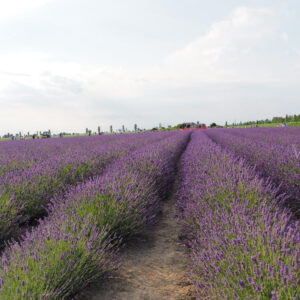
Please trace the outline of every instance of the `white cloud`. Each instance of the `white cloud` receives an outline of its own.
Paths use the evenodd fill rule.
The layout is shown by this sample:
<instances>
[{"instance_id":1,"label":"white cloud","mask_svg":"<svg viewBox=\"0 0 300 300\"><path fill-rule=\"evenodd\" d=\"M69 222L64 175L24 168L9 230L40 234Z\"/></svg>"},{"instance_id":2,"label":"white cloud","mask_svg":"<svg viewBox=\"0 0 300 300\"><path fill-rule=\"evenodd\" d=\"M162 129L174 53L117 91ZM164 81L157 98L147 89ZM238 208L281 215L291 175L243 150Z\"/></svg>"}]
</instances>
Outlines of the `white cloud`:
<instances>
[{"instance_id":1,"label":"white cloud","mask_svg":"<svg viewBox=\"0 0 300 300\"><path fill-rule=\"evenodd\" d=\"M52 0L0 0L0 20L5 20L19 15L41 6L49 2L54 1Z\"/></svg>"},{"instance_id":2,"label":"white cloud","mask_svg":"<svg viewBox=\"0 0 300 300\"><path fill-rule=\"evenodd\" d=\"M283 109L279 98L287 93L291 110L295 109L295 98L291 95L293 91L299 91L294 87L300 84L300 51L291 46L286 32L281 29L280 20L275 11L267 8L255 9L243 7L235 10L227 18L213 24L207 33L191 42L182 49L173 52L155 66L145 69L134 69L118 67L82 65L75 62L58 61L49 54L37 53L16 53L8 55L0 55L0 102L6 103L8 114L16 105L28 113L21 122L25 124L32 122L31 129L39 119L28 120L27 115L34 115L34 111L38 111L42 114L55 116L57 127L63 129L96 126L100 120L102 125L107 126L114 120L118 123L131 121L133 117L145 123L141 126L150 126L167 118L172 122L177 122L185 118L194 118L202 110L206 119L221 122L227 119L258 118L255 101L262 103L260 112L268 115L277 113L276 109L270 112L270 104L274 98L278 108ZM218 113L216 107L223 108ZM47 127L52 126L50 120ZM189 103L186 107L184 101ZM247 104L242 100L247 99ZM52 108L47 110L47 105Z\"/></svg>"},{"instance_id":3,"label":"white cloud","mask_svg":"<svg viewBox=\"0 0 300 300\"><path fill-rule=\"evenodd\" d=\"M206 82L222 83L227 82L256 82L260 83L265 82L279 81L298 80L300 74L291 66L299 64L300 58L299 54L286 43L287 39L287 34L279 29L278 18L275 12L271 9L251 9L243 7L237 9L226 19L212 25L209 31L205 35L198 38L190 43L182 49L171 54L167 57L163 66L162 70L167 72L166 77L170 76L177 84L184 85Z\"/></svg>"}]
</instances>

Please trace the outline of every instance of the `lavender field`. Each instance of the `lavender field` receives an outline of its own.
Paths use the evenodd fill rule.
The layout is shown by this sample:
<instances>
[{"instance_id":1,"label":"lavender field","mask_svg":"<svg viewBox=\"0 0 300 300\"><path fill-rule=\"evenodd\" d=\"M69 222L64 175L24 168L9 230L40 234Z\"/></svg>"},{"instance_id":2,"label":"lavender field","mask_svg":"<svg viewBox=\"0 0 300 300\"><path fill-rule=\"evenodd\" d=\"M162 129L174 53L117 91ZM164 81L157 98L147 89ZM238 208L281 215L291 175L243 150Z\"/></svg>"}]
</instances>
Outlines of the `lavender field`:
<instances>
[{"instance_id":1,"label":"lavender field","mask_svg":"<svg viewBox=\"0 0 300 300\"><path fill-rule=\"evenodd\" d=\"M180 228L175 240L185 245L187 259L185 277L191 288L184 296L170 290L150 299L300 299L299 257L300 253L300 129L296 128L283 128L212 129L188 131L176 131L39 140L9 141L0 141L0 299L85 299L83 292L96 282L106 282L111 274L117 274L124 263L124 246L136 236L152 229L154 238L158 228L162 225L162 215L167 202L177 211L169 216ZM151 283L156 274L154 269L144 290L150 289ZM168 248L156 255L168 258ZM110 299L139 299L122 295ZM142 259L137 255L134 264L137 269ZM147 259L147 249L141 254ZM170 266L168 271L176 273Z\"/></svg>"}]
</instances>

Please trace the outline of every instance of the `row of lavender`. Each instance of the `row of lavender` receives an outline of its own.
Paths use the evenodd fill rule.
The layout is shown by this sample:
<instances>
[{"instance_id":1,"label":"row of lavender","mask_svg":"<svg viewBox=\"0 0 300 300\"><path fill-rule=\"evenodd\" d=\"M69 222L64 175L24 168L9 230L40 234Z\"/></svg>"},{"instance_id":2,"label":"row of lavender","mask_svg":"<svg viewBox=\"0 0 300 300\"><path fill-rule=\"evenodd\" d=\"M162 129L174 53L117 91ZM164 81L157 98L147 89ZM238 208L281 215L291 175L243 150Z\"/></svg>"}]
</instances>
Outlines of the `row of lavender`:
<instances>
[{"instance_id":1,"label":"row of lavender","mask_svg":"<svg viewBox=\"0 0 300 300\"><path fill-rule=\"evenodd\" d=\"M229 134L230 132L240 136L262 140L262 141L272 143L277 142L277 143L286 145L288 149L291 145L291 143L300 146L300 134L299 127L261 127L257 128L237 128L226 130Z\"/></svg>"},{"instance_id":2,"label":"row of lavender","mask_svg":"<svg viewBox=\"0 0 300 300\"><path fill-rule=\"evenodd\" d=\"M180 216L184 222L191 252L192 263L190 276L196 287L199 299L295 299L300 296L299 255L300 230L299 221L294 221L287 211L277 207L275 203L281 200L276 189L268 181L260 180L254 169L228 151L223 149L216 144L203 133L193 133L191 141L182 159L181 178L178 205L180 209Z\"/></svg>"},{"instance_id":3,"label":"row of lavender","mask_svg":"<svg viewBox=\"0 0 300 300\"><path fill-rule=\"evenodd\" d=\"M37 155L36 163L32 163L30 167L20 169L8 172L0 178L0 241L18 235L19 228L19 224L23 224L29 220L43 216L45 213L45 209L51 198L58 194L64 194L70 187L91 177L101 174L107 165L119 157L153 141L165 138L174 133L162 133L158 134L150 133L146 134L119 136L80 138L64 139L69 141L59 140L62 144L55 141L48 152L47 157L43 162L39 159L44 155ZM37 149L34 153L43 152L45 146L44 141L31 141ZM16 151L22 151L18 147ZM55 149L59 149L56 153Z\"/></svg>"},{"instance_id":4,"label":"row of lavender","mask_svg":"<svg viewBox=\"0 0 300 300\"><path fill-rule=\"evenodd\" d=\"M122 239L142 229L144 225L152 222L159 209L159 202L163 198L174 177L176 161L186 145L190 136L186 133L177 132L160 141L152 143L116 161L109 166L103 175L94 178L71 189L65 198L56 197L49 208L49 216L42 221L32 232L28 232L22 242L13 244L3 253L0 264L0 299L64 299L70 297L90 282L118 266L116 256Z\"/></svg>"},{"instance_id":5,"label":"row of lavender","mask_svg":"<svg viewBox=\"0 0 300 300\"><path fill-rule=\"evenodd\" d=\"M263 177L269 177L276 186L279 187L279 192L287 194L284 205L290 207L296 214L300 216L300 159L299 155L300 151L300 132L299 128L272 128L254 129L249 129L211 130L206 133L217 143L229 150L239 157L243 158L256 168L257 172Z\"/></svg>"},{"instance_id":6,"label":"row of lavender","mask_svg":"<svg viewBox=\"0 0 300 300\"><path fill-rule=\"evenodd\" d=\"M83 146L87 148L94 146L96 140L100 144L106 144L113 141L117 138L112 135L103 136L90 138L91 137L82 137L59 139L26 140L8 141L2 141L0 148L0 176L3 176L9 172L14 172L12 173L20 172L37 164L43 163L45 161L52 158L55 155L60 156L64 153L67 157L69 153L72 153L78 151L82 151Z\"/></svg>"}]
</instances>

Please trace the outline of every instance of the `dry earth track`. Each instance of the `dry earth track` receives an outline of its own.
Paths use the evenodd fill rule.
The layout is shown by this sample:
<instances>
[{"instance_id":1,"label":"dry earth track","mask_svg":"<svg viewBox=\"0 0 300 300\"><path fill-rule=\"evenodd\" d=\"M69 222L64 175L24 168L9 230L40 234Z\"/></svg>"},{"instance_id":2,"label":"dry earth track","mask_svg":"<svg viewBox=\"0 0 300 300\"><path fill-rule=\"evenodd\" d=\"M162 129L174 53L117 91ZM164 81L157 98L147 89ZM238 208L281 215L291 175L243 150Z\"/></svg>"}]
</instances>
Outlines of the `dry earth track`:
<instances>
[{"instance_id":1,"label":"dry earth track","mask_svg":"<svg viewBox=\"0 0 300 300\"><path fill-rule=\"evenodd\" d=\"M111 278L95 284L86 289L83 294L79 296L80 299L89 300L167 300L190 300L195 299L193 286L189 282L187 278L188 254L186 248L180 240L181 227L174 216L176 211L175 205L176 201L173 193L167 200L163 202L162 211L157 224L148 229L142 234L135 237L128 242L126 247L122 250L121 257L122 266Z\"/></svg>"}]
</instances>

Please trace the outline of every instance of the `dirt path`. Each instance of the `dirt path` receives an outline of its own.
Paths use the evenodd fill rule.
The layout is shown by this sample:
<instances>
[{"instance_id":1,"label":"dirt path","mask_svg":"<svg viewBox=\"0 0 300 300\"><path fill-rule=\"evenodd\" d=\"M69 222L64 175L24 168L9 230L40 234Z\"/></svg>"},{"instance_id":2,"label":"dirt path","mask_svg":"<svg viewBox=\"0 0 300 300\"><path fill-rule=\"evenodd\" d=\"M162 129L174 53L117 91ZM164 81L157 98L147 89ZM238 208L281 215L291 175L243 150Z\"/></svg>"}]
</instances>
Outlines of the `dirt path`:
<instances>
[{"instance_id":1,"label":"dirt path","mask_svg":"<svg viewBox=\"0 0 300 300\"><path fill-rule=\"evenodd\" d=\"M186 277L188 261L187 250L179 239L181 229L175 218L175 200L173 196L163 203L162 213L156 225L146 231L128 242L121 255L122 267L110 279L106 280L102 283L96 284L89 288L80 299L89 300L138 300L142 299L147 300L187 300L196 299L193 295L193 289Z\"/></svg>"}]
</instances>

